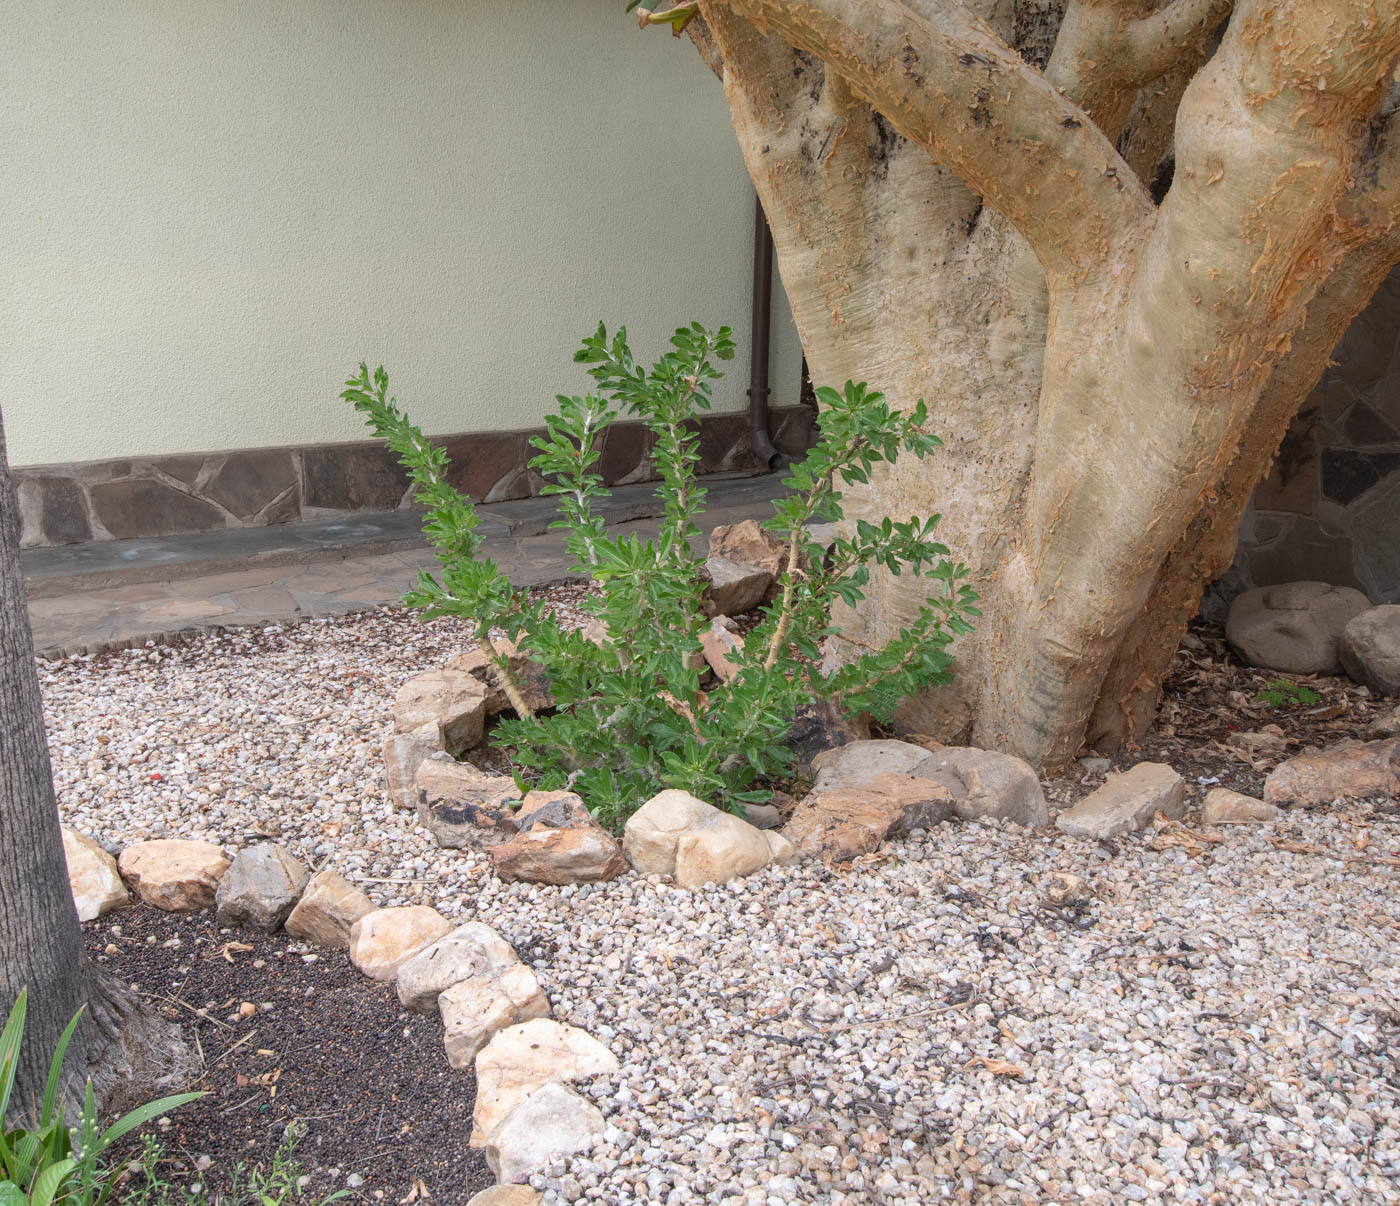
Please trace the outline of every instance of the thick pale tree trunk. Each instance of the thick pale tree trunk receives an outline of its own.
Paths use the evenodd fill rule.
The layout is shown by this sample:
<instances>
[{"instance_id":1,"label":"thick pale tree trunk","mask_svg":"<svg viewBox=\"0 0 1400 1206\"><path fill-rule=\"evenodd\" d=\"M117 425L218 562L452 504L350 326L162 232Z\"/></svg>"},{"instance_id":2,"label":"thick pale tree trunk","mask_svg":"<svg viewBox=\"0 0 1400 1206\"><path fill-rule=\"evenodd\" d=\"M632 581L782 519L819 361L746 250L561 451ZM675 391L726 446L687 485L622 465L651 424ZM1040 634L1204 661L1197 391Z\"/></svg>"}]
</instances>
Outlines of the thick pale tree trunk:
<instances>
[{"instance_id":1,"label":"thick pale tree trunk","mask_svg":"<svg viewBox=\"0 0 1400 1206\"><path fill-rule=\"evenodd\" d=\"M154 1088L177 1083L190 1067L190 1057L174 1028L141 1011L130 992L84 965L77 912L70 891L54 793L26 600L19 566L17 510L7 462L3 420L0 416L0 1011L6 1014L22 989L28 988L27 1022L12 1109L21 1116L30 1113L41 1098L56 1040L80 1006L86 1013L67 1062L66 1096L71 1106L80 1098L82 1081L91 1076L100 1098L117 1109Z\"/></svg>"},{"instance_id":2,"label":"thick pale tree trunk","mask_svg":"<svg viewBox=\"0 0 1400 1206\"><path fill-rule=\"evenodd\" d=\"M773 227L781 272L815 380L865 379L903 406L927 397L946 446L932 462L904 464L846 497L850 517L943 513L942 537L971 569L986 612L976 634L959 642L957 683L909 703L905 723L940 736L1009 750L1047 767L1070 760L1087 738L1108 747L1140 733L1153 716L1162 677L1203 584L1229 563L1240 512L1336 340L1400 253L1392 84L1400 41L1400 0L1076 0L1014 5L1003 0L701 0L693 37L722 78L745 159ZM883 643L918 610L920 583L883 577L859 612L840 613L844 650Z\"/></svg>"}]
</instances>

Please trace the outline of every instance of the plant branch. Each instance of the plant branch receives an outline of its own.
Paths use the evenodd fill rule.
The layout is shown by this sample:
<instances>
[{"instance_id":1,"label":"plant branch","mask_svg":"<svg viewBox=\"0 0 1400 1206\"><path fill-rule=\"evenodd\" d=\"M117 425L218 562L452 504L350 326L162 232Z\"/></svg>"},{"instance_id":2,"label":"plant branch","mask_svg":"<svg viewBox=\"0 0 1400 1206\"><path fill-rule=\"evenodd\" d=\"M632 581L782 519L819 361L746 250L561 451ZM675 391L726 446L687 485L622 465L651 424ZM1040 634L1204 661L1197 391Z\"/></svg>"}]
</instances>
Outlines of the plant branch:
<instances>
[{"instance_id":1,"label":"plant branch","mask_svg":"<svg viewBox=\"0 0 1400 1206\"><path fill-rule=\"evenodd\" d=\"M799 529L795 528L789 543L787 566L780 609L780 617L767 651L763 665L766 671L773 669L791 625L794 588L797 570L799 542L798 535Z\"/></svg>"},{"instance_id":2,"label":"plant branch","mask_svg":"<svg viewBox=\"0 0 1400 1206\"><path fill-rule=\"evenodd\" d=\"M1170 4L1146 16L1128 22L1123 28L1121 40L1126 78L1138 86L1144 85L1166 73L1182 56L1206 41L1233 9L1233 0L1174 0Z\"/></svg>"},{"instance_id":3,"label":"plant branch","mask_svg":"<svg viewBox=\"0 0 1400 1206\"><path fill-rule=\"evenodd\" d=\"M510 656L497 646L490 634L489 625L483 622L478 625L478 640L488 650L499 677L503 691L518 716L526 720L536 720L536 714L526 701L515 680L510 668Z\"/></svg>"},{"instance_id":4,"label":"plant branch","mask_svg":"<svg viewBox=\"0 0 1400 1206\"><path fill-rule=\"evenodd\" d=\"M957 175L1023 232L1049 275L1082 272L1103 259L1106 245L1153 212L1152 201L1129 167L1088 116L957 3L925 1L917 14L900 0L729 0L729 7L763 29L770 27L795 45L823 59L900 132Z\"/></svg>"},{"instance_id":5,"label":"plant branch","mask_svg":"<svg viewBox=\"0 0 1400 1206\"><path fill-rule=\"evenodd\" d=\"M836 468L844 463L844 452L839 449L833 452L831 469L814 483L804 500L802 521L793 524L789 538L786 569L777 625L770 640L763 665L766 671L771 671L776 664L791 626L793 611L793 604L805 523L815 513L819 500L829 491Z\"/></svg>"},{"instance_id":6,"label":"plant branch","mask_svg":"<svg viewBox=\"0 0 1400 1206\"><path fill-rule=\"evenodd\" d=\"M1137 17L1140 6L1130 0L1074 0L1067 6L1053 53L1045 73L1047 80L1086 111L1106 137L1116 141L1127 123L1140 90L1182 62L1198 67L1204 56L1210 36L1233 7L1233 0L1178 0L1149 16Z\"/></svg>"}]
</instances>

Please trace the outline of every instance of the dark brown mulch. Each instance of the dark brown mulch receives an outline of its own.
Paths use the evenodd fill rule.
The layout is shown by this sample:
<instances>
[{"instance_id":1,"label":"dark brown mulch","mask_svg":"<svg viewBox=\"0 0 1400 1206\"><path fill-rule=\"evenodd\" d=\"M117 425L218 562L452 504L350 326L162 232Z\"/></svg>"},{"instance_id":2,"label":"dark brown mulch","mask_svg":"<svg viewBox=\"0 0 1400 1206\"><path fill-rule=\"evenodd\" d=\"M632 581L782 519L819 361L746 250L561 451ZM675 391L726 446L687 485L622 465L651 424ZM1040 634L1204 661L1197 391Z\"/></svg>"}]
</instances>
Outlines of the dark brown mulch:
<instances>
[{"instance_id":1,"label":"dark brown mulch","mask_svg":"<svg viewBox=\"0 0 1400 1206\"><path fill-rule=\"evenodd\" d=\"M1287 674L1245 665L1228 647L1221 627L1196 621L1184 637L1164 686L1161 703L1152 727L1139 742L1131 743L1107 758L1113 771L1122 771L1145 759L1169 764L1187 779L1188 804L1198 804L1209 788L1221 786L1255 797L1261 796L1267 776L1279 763L1303 753L1328 748L1346 740L1366 741L1379 735L1376 725L1396 710L1398 700L1374 698L1366 689L1341 676ZM1104 781L1102 775L1074 773L1049 779L1046 784L1060 806L1077 801ZM1275 702L1259 696L1282 679L1318 696L1309 703Z\"/></svg>"},{"instance_id":2,"label":"dark brown mulch","mask_svg":"<svg viewBox=\"0 0 1400 1206\"><path fill-rule=\"evenodd\" d=\"M319 951L308 961L287 936L220 928L210 912L174 915L138 905L84 926L88 954L100 962L114 964L151 1006L182 1026L204 1068L194 1087L210 1095L170 1114L170 1125L157 1131L165 1149L164 1178L180 1185L200 1181L213 1191L226 1186L233 1163L268 1164L290 1122L305 1128L296 1156L310 1178L305 1201L316 1202L356 1174L363 1179L342 1202L426 1202L456 1206L493 1182L481 1152L467 1146L475 1095L474 1075L448 1066L443 1050L439 1016L406 1013L391 986L370 981L354 969L342 951ZM201 1156L214 1162L200 1172Z\"/></svg>"},{"instance_id":3,"label":"dark brown mulch","mask_svg":"<svg viewBox=\"0 0 1400 1206\"><path fill-rule=\"evenodd\" d=\"M1374 735L1373 725L1396 710L1397 700L1374 698L1369 691L1343 676L1287 674L1244 665L1228 647L1221 628L1200 622L1192 625L1177 652L1154 725L1137 748L1125 752L1136 759L1147 757L1170 762L1184 774L1194 770L1201 780L1218 776L1221 785L1256 796L1262 793L1264 779L1280 762L1308 751L1329 748L1344 740L1365 740ZM1307 703L1269 701L1267 688L1280 682L1292 684L1318 697Z\"/></svg>"}]
</instances>

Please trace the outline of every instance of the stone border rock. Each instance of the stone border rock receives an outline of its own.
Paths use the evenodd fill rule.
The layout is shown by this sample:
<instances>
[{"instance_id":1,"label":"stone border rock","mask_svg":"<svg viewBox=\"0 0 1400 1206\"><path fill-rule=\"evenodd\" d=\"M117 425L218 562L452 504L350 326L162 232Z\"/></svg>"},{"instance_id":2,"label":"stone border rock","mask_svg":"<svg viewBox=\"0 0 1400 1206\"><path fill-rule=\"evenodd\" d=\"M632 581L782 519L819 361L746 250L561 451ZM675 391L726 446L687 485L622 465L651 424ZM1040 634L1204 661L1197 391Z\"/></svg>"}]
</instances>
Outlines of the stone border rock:
<instances>
[{"instance_id":1,"label":"stone border rock","mask_svg":"<svg viewBox=\"0 0 1400 1206\"><path fill-rule=\"evenodd\" d=\"M473 1202L510 1206L539 1202L540 1195L522 1183L559 1161L591 1149L605 1129L599 1109L568 1086L575 1081L618 1072L619 1062L607 1048L583 1031L550 1018L551 1006L535 975L500 934L479 920L455 927L435 909L425 906L377 908L367 895L329 868L313 874L286 849L272 841L248 846L231 857L215 843L161 838L132 844L117 859L93 840L66 828L63 832L71 888L82 920L90 920L130 903L127 886L144 902L168 912L190 912L214 907L219 924L285 932L314 944L346 950L352 965L372 980L393 985L405 1010L439 1011L444 1021L444 1054L453 1068L474 1067L478 1087L470 1144L486 1149L488 1165L502 1183L474 1197ZM560 808L558 799L545 799L540 806Z\"/></svg>"},{"instance_id":2,"label":"stone border rock","mask_svg":"<svg viewBox=\"0 0 1400 1206\"><path fill-rule=\"evenodd\" d=\"M685 888L716 884L798 858L851 859L934 824L986 818L1040 828L1050 819L1039 777L1021 760L996 752L940 745L927 739L868 741L844 729L810 751L815 785L780 829L768 815L762 828L681 791L661 791L629 818L620 843L595 823L581 797L566 791L519 792L513 780L455 760L482 740L487 720L508 706L487 660L472 652L408 681L395 700L396 731L383 745L390 800L417 811L419 820L443 847L469 847L485 855L500 879L555 884L606 881L631 871L668 876ZM394 986L404 1009L441 1013L445 1056L453 1068L473 1067L478 1084L470 1145L481 1147L501 1183L471 1200L477 1206L512 1206L541 1200L524 1182L593 1147L606 1128L602 1112L571 1085L620 1070L615 1055L585 1032L557 1020L537 977L500 934L479 920L457 926L427 905L378 908L365 893L330 869L314 874L277 843L255 843L232 856L212 843L165 838L132 844L117 859L89 838L64 829L72 893L83 921L129 903L128 888L151 906L175 912L215 907L219 923L287 933L318 945L346 950L351 963L368 978ZM1270 774L1263 802L1220 789L1207 795L1201 815L1205 825L1267 823L1281 815L1277 804L1317 804L1346 795L1400 794L1400 737L1295 757ZM1057 828L1070 835L1106 842L1185 812L1185 782L1170 766L1139 762L1055 817ZM512 670L541 707L548 703L548 684L523 657ZM1049 896L1070 899L1080 885L1068 874ZM712 634L731 635L717 619Z\"/></svg>"}]
</instances>

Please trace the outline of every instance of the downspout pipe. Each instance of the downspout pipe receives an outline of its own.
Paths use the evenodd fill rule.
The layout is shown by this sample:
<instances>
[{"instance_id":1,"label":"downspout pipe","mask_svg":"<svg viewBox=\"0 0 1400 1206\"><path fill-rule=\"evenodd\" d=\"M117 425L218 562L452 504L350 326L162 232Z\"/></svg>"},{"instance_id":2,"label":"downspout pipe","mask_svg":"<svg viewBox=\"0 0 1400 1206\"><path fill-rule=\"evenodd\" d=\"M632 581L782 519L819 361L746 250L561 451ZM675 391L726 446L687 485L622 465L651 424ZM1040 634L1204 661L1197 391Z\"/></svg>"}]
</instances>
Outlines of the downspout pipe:
<instances>
[{"instance_id":1,"label":"downspout pipe","mask_svg":"<svg viewBox=\"0 0 1400 1206\"><path fill-rule=\"evenodd\" d=\"M769 432L769 359L770 353L772 276L774 244L761 201L755 195L753 280L751 326L751 378L748 393L749 404L750 444L753 455L771 471L783 467L788 459L773 445Z\"/></svg>"}]
</instances>

